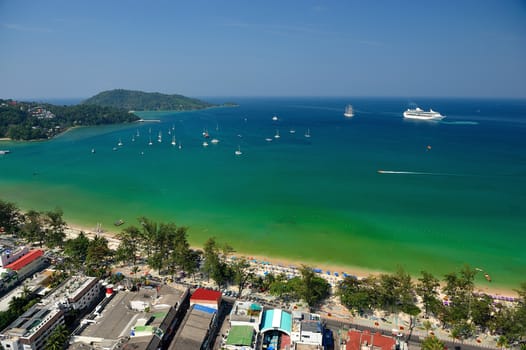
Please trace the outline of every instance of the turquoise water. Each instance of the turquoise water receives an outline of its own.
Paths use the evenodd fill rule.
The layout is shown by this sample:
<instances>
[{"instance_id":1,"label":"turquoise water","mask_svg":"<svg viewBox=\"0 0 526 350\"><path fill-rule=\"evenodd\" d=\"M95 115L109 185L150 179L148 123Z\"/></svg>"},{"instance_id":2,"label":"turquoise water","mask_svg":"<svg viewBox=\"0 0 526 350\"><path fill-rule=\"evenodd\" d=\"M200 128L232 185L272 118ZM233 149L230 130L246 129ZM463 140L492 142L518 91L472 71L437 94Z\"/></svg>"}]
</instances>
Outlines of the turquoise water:
<instances>
[{"instance_id":1,"label":"turquoise water","mask_svg":"<svg viewBox=\"0 0 526 350\"><path fill-rule=\"evenodd\" d=\"M448 116L442 123L407 121L400 115L412 101L392 99L334 99L321 98L285 99L235 99L241 106L183 113L142 113L143 117L161 121L127 125L74 129L49 142L0 143L0 149L10 149L13 153L0 157L0 197L17 203L25 209L48 210L58 206L63 209L67 220L90 228L100 221L107 230L115 230L113 222L121 218L134 225L140 215L188 226L191 243L199 245L212 235L242 252L300 260L314 265L318 263L355 266L391 271L400 266L415 274L425 269L439 275L458 269L465 263L482 268L490 274L498 286L518 286L526 277L526 180L526 101L424 99L417 101L422 108L432 108ZM221 142L202 147L204 129ZM346 103L352 103L356 112L352 120L342 117ZM379 174L379 169L426 174ZM171 146L172 132L183 149ZM237 156L233 152L239 147L244 154ZM281 118L272 122L274 113ZM308 128L312 137L304 137ZM163 142L157 141L160 130ZM281 137L273 138L278 129Z\"/></svg>"}]
</instances>

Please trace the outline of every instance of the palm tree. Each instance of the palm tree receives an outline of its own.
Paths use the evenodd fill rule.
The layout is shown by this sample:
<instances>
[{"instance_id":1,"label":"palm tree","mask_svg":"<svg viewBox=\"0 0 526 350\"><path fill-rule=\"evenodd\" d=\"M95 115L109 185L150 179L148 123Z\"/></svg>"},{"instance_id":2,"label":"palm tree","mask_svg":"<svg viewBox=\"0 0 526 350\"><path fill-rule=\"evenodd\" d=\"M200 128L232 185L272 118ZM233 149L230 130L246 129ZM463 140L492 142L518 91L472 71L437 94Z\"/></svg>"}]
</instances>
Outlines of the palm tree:
<instances>
[{"instance_id":1,"label":"palm tree","mask_svg":"<svg viewBox=\"0 0 526 350\"><path fill-rule=\"evenodd\" d=\"M422 345L422 350L444 350L445 348L445 344L437 338L434 336L428 336L423 340Z\"/></svg>"}]
</instances>

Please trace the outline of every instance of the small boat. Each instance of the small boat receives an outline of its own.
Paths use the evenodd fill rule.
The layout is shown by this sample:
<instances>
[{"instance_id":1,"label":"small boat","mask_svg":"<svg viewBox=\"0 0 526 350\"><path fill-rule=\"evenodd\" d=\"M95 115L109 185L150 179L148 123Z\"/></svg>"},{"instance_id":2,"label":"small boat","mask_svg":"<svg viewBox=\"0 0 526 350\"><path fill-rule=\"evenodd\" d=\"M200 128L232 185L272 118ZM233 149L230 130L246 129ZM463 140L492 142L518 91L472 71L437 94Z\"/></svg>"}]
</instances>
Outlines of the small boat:
<instances>
[{"instance_id":1,"label":"small boat","mask_svg":"<svg viewBox=\"0 0 526 350\"><path fill-rule=\"evenodd\" d=\"M161 143L162 141L162 133L163 132L159 131L158 138L158 142Z\"/></svg>"},{"instance_id":2,"label":"small boat","mask_svg":"<svg viewBox=\"0 0 526 350\"><path fill-rule=\"evenodd\" d=\"M182 145L179 141L178 149L182 149Z\"/></svg>"},{"instance_id":3,"label":"small boat","mask_svg":"<svg viewBox=\"0 0 526 350\"><path fill-rule=\"evenodd\" d=\"M205 141L201 144L205 147L207 147L209 145L208 142Z\"/></svg>"},{"instance_id":4,"label":"small boat","mask_svg":"<svg viewBox=\"0 0 526 350\"><path fill-rule=\"evenodd\" d=\"M351 106L350 104L346 106L344 114L345 117L353 117L354 115L352 104Z\"/></svg>"},{"instance_id":5,"label":"small boat","mask_svg":"<svg viewBox=\"0 0 526 350\"><path fill-rule=\"evenodd\" d=\"M272 118L273 121L278 121L279 119L277 115L274 115Z\"/></svg>"},{"instance_id":6,"label":"small boat","mask_svg":"<svg viewBox=\"0 0 526 350\"><path fill-rule=\"evenodd\" d=\"M214 144L218 144L219 142L219 140L215 138L211 140L211 143Z\"/></svg>"},{"instance_id":7,"label":"small boat","mask_svg":"<svg viewBox=\"0 0 526 350\"><path fill-rule=\"evenodd\" d=\"M132 136L132 142L135 142L135 138L136 137Z\"/></svg>"},{"instance_id":8,"label":"small boat","mask_svg":"<svg viewBox=\"0 0 526 350\"><path fill-rule=\"evenodd\" d=\"M487 281L490 282L492 281L490 275L487 273L485 273L484 276Z\"/></svg>"},{"instance_id":9,"label":"small boat","mask_svg":"<svg viewBox=\"0 0 526 350\"><path fill-rule=\"evenodd\" d=\"M268 142L272 142L274 140L271 138L266 138L265 140Z\"/></svg>"},{"instance_id":10,"label":"small boat","mask_svg":"<svg viewBox=\"0 0 526 350\"><path fill-rule=\"evenodd\" d=\"M275 133L274 138L279 139L280 138L279 131L280 130L276 130L276 135Z\"/></svg>"},{"instance_id":11,"label":"small boat","mask_svg":"<svg viewBox=\"0 0 526 350\"><path fill-rule=\"evenodd\" d=\"M93 148L91 149L91 153L96 153L95 149ZM1 152L1 151L0 152ZM0 153L1 154L1 153Z\"/></svg>"},{"instance_id":12,"label":"small boat","mask_svg":"<svg viewBox=\"0 0 526 350\"><path fill-rule=\"evenodd\" d=\"M310 133L310 129L307 129L307 130L304 136L307 138L310 138L311 137Z\"/></svg>"},{"instance_id":13,"label":"small boat","mask_svg":"<svg viewBox=\"0 0 526 350\"><path fill-rule=\"evenodd\" d=\"M119 137L119 141L117 145L120 146L124 145L123 144L120 138Z\"/></svg>"},{"instance_id":14,"label":"small boat","mask_svg":"<svg viewBox=\"0 0 526 350\"><path fill-rule=\"evenodd\" d=\"M209 138L209 134L207 130L205 129L202 134L204 136L202 137Z\"/></svg>"},{"instance_id":15,"label":"small boat","mask_svg":"<svg viewBox=\"0 0 526 350\"><path fill-rule=\"evenodd\" d=\"M293 129L290 129L289 132L290 134L294 134L297 132Z\"/></svg>"},{"instance_id":16,"label":"small boat","mask_svg":"<svg viewBox=\"0 0 526 350\"><path fill-rule=\"evenodd\" d=\"M10 150L0 150L0 155L3 155L11 153L10 152Z\"/></svg>"},{"instance_id":17,"label":"small boat","mask_svg":"<svg viewBox=\"0 0 526 350\"><path fill-rule=\"evenodd\" d=\"M151 135L149 141L148 145L151 146L153 145L151 138Z\"/></svg>"},{"instance_id":18,"label":"small boat","mask_svg":"<svg viewBox=\"0 0 526 350\"><path fill-rule=\"evenodd\" d=\"M175 134L172 138L171 144L173 145L171 146L175 146L176 144Z\"/></svg>"},{"instance_id":19,"label":"small boat","mask_svg":"<svg viewBox=\"0 0 526 350\"><path fill-rule=\"evenodd\" d=\"M115 222L114 223L115 226L120 226L124 224L125 223L123 219L120 219Z\"/></svg>"},{"instance_id":20,"label":"small boat","mask_svg":"<svg viewBox=\"0 0 526 350\"><path fill-rule=\"evenodd\" d=\"M240 149L240 146L237 147L239 148L235 151L235 155L242 155L242 153Z\"/></svg>"},{"instance_id":21,"label":"small boat","mask_svg":"<svg viewBox=\"0 0 526 350\"><path fill-rule=\"evenodd\" d=\"M138 137L140 136L139 129L137 129L136 134L137 138Z\"/></svg>"}]
</instances>

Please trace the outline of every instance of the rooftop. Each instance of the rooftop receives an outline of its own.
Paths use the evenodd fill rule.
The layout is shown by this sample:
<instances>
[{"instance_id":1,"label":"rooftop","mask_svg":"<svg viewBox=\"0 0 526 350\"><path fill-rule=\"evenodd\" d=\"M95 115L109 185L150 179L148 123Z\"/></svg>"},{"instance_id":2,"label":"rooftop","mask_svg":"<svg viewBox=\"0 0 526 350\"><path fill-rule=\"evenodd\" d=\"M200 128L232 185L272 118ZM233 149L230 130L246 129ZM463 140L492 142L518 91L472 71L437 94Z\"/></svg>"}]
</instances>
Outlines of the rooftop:
<instances>
[{"instance_id":1,"label":"rooftop","mask_svg":"<svg viewBox=\"0 0 526 350\"><path fill-rule=\"evenodd\" d=\"M207 289L203 288L198 288L192 295L190 299L191 301L198 300L207 300L217 302L221 299L221 292Z\"/></svg>"},{"instance_id":2,"label":"rooftop","mask_svg":"<svg viewBox=\"0 0 526 350\"><path fill-rule=\"evenodd\" d=\"M253 326L233 326L230 330L226 343L227 345L246 346L252 346L254 338L255 332Z\"/></svg>"},{"instance_id":3,"label":"rooftop","mask_svg":"<svg viewBox=\"0 0 526 350\"><path fill-rule=\"evenodd\" d=\"M28 253L17 260L6 266L4 267L17 271L28 265L39 257L43 255L43 251L38 249L37 250L33 250Z\"/></svg>"},{"instance_id":4,"label":"rooftop","mask_svg":"<svg viewBox=\"0 0 526 350\"><path fill-rule=\"evenodd\" d=\"M195 349L197 350L201 349L201 346L206 338L212 322L216 315L216 310L211 308L204 307L200 305L193 305L187 314L187 317L185 321L181 326L180 330L170 345L169 350L176 350L180 349L191 350Z\"/></svg>"}]
</instances>

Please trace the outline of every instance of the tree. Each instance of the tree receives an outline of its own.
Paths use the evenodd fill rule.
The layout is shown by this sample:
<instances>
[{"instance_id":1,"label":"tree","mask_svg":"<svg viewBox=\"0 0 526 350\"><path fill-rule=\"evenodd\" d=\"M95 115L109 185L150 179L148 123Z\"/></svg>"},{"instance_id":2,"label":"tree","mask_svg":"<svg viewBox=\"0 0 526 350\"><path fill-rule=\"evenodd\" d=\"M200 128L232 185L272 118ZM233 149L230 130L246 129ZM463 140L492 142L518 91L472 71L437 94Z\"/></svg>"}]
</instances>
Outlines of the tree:
<instances>
[{"instance_id":1,"label":"tree","mask_svg":"<svg viewBox=\"0 0 526 350\"><path fill-rule=\"evenodd\" d=\"M10 202L4 201L0 199L0 233L4 232L8 233L17 234L19 233L22 222L23 217L19 209L15 204Z\"/></svg>"},{"instance_id":2,"label":"tree","mask_svg":"<svg viewBox=\"0 0 526 350\"><path fill-rule=\"evenodd\" d=\"M228 279L227 265L220 259L218 246L215 237L211 237L205 242L204 247L204 252L203 256L204 260L203 271L211 278L215 281L218 286L223 286Z\"/></svg>"},{"instance_id":3,"label":"tree","mask_svg":"<svg viewBox=\"0 0 526 350\"><path fill-rule=\"evenodd\" d=\"M45 213L45 219L46 227L45 229L47 246L51 248L57 247L63 247L65 236L66 238L65 231L67 225L63 218L63 213L61 209L57 208L53 211L49 211Z\"/></svg>"},{"instance_id":4,"label":"tree","mask_svg":"<svg viewBox=\"0 0 526 350\"><path fill-rule=\"evenodd\" d=\"M240 297L247 282L250 278L252 274L250 270L250 264L244 258L240 258L242 259L237 260L232 263L230 267L233 273L233 278L238 287L239 295Z\"/></svg>"},{"instance_id":5,"label":"tree","mask_svg":"<svg viewBox=\"0 0 526 350\"><path fill-rule=\"evenodd\" d=\"M29 210L24 217L24 223L22 227L21 234L28 242L33 244L37 242L41 248L45 240L46 236L43 226L44 220L41 213L37 211L33 210Z\"/></svg>"},{"instance_id":6,"label":"tree","mask_svg":"<svg viewBox=\"0 0 526 350\"><path fill-rule=\"evenodd\" d=\"M421 276L418 280L419 282L416 286L416 290L417 294L421 297L424 305L425 315L428 316L430 309L440 302L438 299L438 289L440 285L439 280L430 273L425 271L421 271Z\"/></svg>"},{"instance_id":7,"label":"tree","mask_svg":"<svg viewBox=\"0 0 526 350\"><path fill-rule=\"evenodd\" d=\"M131 264L136 265L137 256L141 240L141 232L137 227L133 226L129 226L116 235L120 242L119 246L115 254L117 261L128 262L133 263Z\"/></svg>"},{"instance_id":8,"label":"tree","mask_svg":"<svg viewBox=\"0 0 526 350\"><path fill-rule=\"evenodd\" d=\"M112 251L108 248L108 244L107 240L103 237L96 235L93 240L89 242L86 259L86 265L88 270L88 274L98 276L96 277L101 277L106 274L110 259L112 255Z\"/></svg>"},{"instance_id":9,"label":"tree","mask_svg":"<svg viewBox=\"0 0 526 350\"><path fill-rule=\"evenodd\" d=\"M46 341L44 349L47 350L61 350L65 348L67 344L69 337L69 332L65 326L61 324L54 329Z\"/></svg>"},{"instance_id":10,"label":"tree","mask_svg":"<svg viewBox=\"0 0 526 350\"><path fill-rule=\"evenodd\" d=\"M90 242L89 237L88 239L82 230L76 238L67 240L64 244L64 255L69 258L70 258L74 266L78 268L82 268L83 267L87 257L88 249Z\"/></svg>"},{"instance_id":11,"label":"tree","mask_svg":"<svg viewBox=\"0 0 526 350\"><path fill-rule=\"evenodd\" d=\"M316 305L324 299L328 297L330 293L330 284L324 279L316 275L315 274L312 268L304 265L300 269L301 278L301 283L298 283L298 287L295 291L297 295L307 303L310 307ZM291 281L295 280L293 278Z\"/></svg>"},{"instance_id":12,"label":"tree","mask_svg":"<svg viewBox=\"0 0 526 350\"><path fill-rule=\"evenodd\" d=\"M356 276L347 276L338 284L337 294L339 295L341 303L349 309L362 313L366 310L373 309L375 302L374 289L370 288L368 284L363 280L359 280Z\"/></svg>"},{"instance_id":13,"label":"tree","mask_svg":"<svg viewBox=\"0 0 526 350\"><path fill-rule=\"evenodd\" d=\"M422 350L443 350L446 348L444 343L434 336L427 336L422 342L421 346Z\"/></svg>"}]
</instances>

